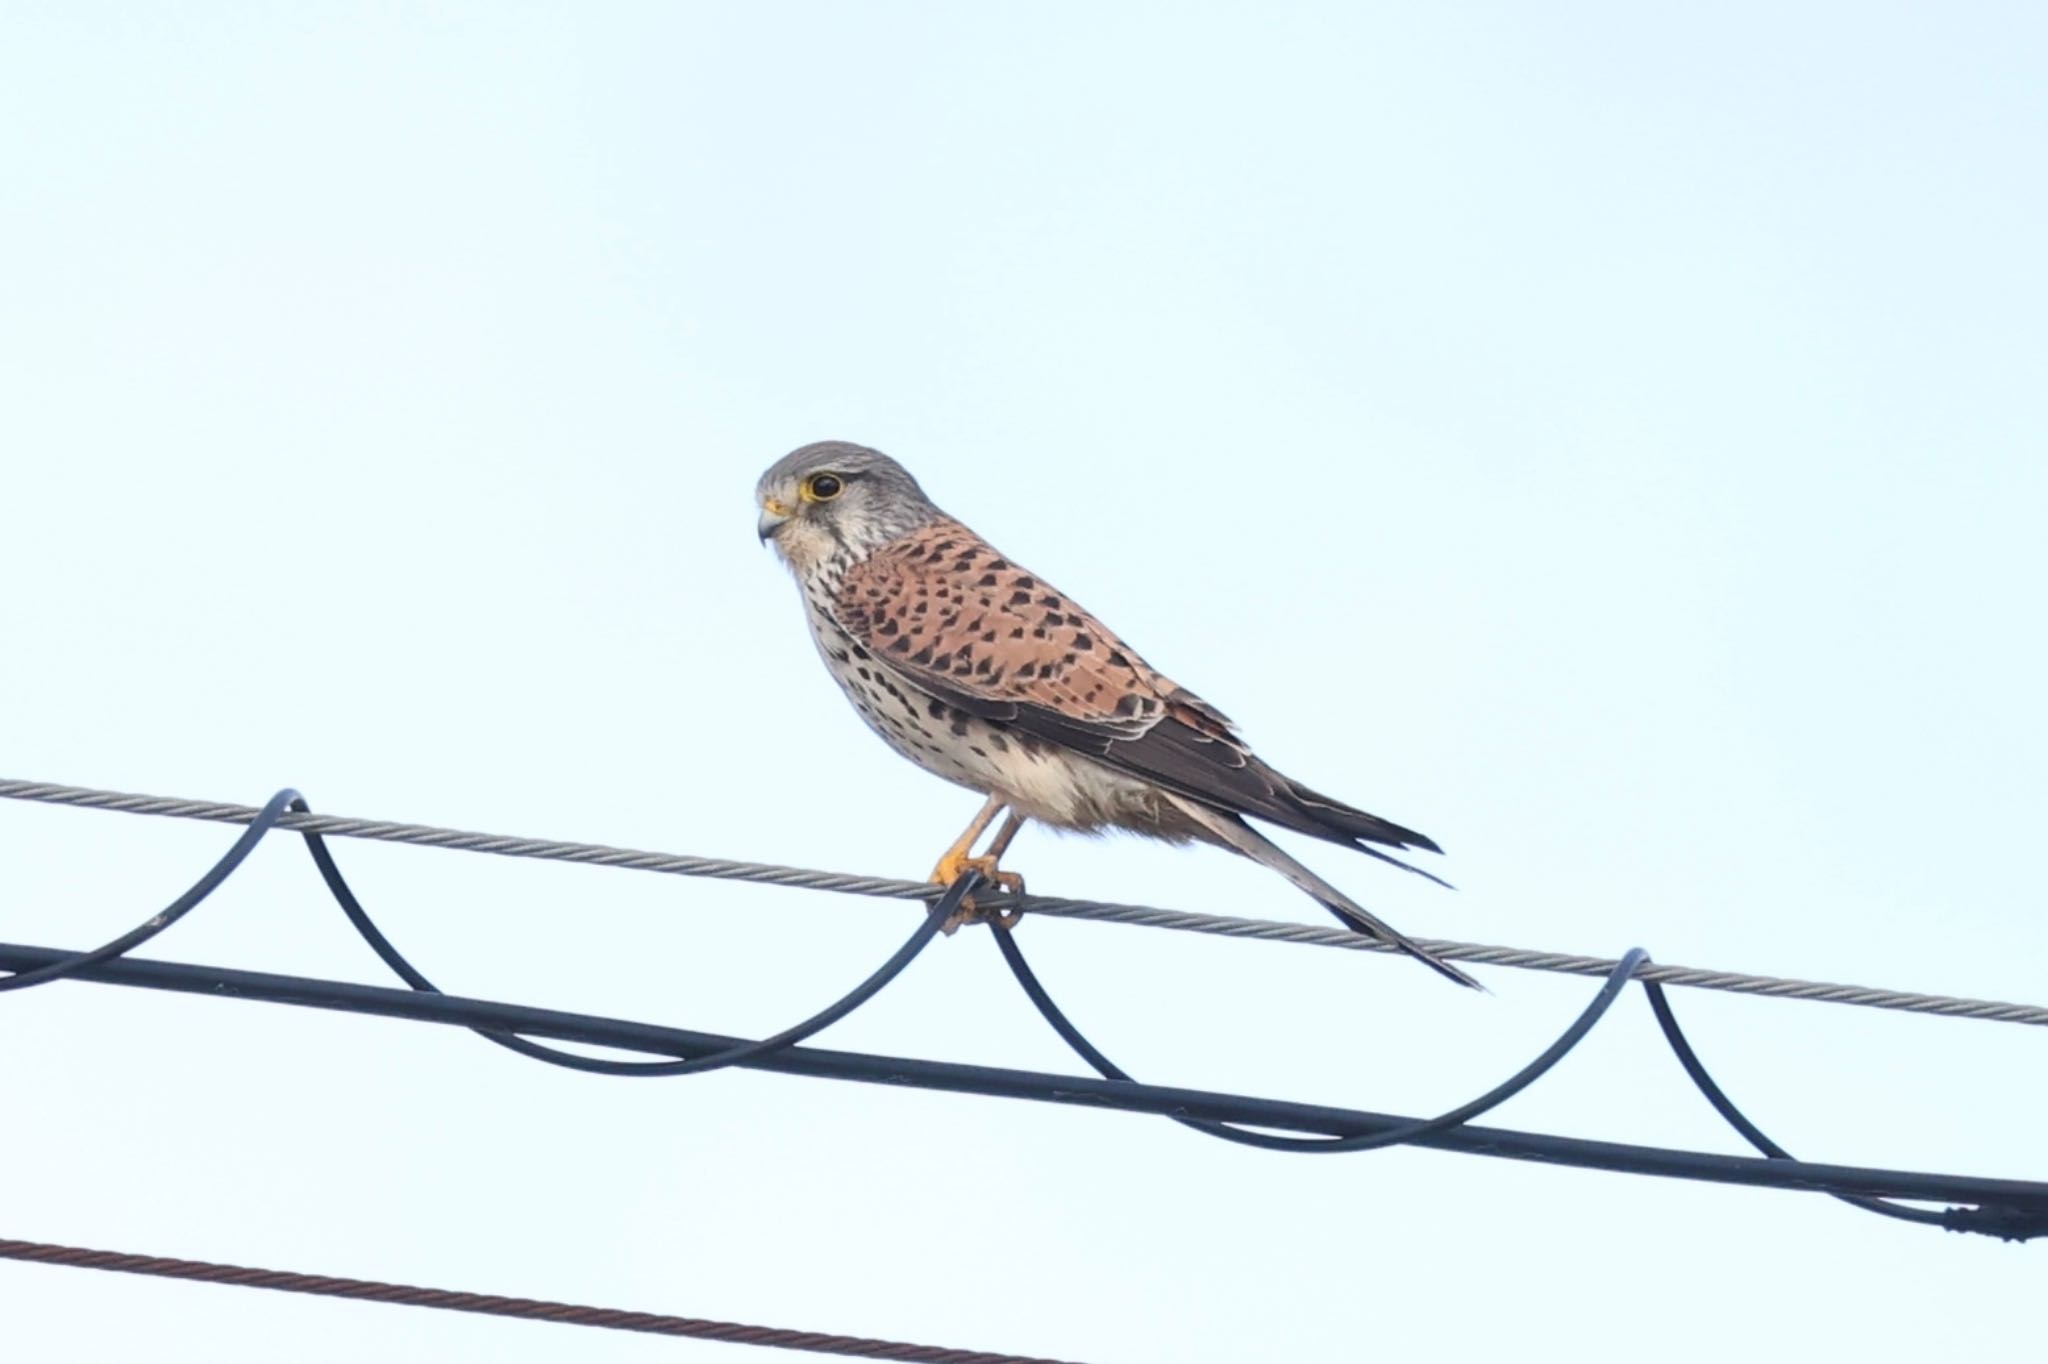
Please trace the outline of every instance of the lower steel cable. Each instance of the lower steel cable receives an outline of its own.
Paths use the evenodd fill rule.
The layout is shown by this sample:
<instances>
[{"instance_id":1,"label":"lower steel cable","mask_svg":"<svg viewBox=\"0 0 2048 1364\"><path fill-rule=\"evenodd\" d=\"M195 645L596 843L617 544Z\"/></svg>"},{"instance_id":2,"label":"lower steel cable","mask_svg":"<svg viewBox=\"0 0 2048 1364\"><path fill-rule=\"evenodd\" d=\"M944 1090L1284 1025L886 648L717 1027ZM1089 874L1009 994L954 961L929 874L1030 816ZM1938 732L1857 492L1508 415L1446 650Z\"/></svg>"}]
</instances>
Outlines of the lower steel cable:
<instances>
[{"instance_id":1,"label":"lower steel cable","mask_svg":"<svg viewBox=\"0 0 2048 1364\"><path fill-rule=\"evenodd\" d=\"M0 1239L1 1259L444 1310L601 1329L759 1346L845 1357L903 1361L913 1364L1074 1364L1041 1357L915 1344L906 1342L433 1288L390 1282L265 1269L196 1260L138 1255L22 1240Z\"/></svg>"}]
</instances>

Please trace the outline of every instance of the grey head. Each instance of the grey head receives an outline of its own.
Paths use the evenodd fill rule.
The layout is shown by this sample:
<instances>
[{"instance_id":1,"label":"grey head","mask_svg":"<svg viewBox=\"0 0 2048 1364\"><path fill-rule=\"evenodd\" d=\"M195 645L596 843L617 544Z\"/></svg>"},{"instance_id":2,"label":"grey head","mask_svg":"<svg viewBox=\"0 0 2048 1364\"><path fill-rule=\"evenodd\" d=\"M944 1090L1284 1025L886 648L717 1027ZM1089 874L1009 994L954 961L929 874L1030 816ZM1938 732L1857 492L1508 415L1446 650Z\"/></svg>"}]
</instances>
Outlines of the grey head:
<instances>
[{"instance_id":1,"label":"grey head","mask_svg":"<svg viewBox=\"0 0 2048 1364\"><path fill-rule=\"evenodd\" d=\"M757 481L758 532L796 572L808 572L829 561L858 562L878 547L944 516L905 469L880 451L843 441L824 441L803 446L774 463Z\"/></svg>"}]
</instances>

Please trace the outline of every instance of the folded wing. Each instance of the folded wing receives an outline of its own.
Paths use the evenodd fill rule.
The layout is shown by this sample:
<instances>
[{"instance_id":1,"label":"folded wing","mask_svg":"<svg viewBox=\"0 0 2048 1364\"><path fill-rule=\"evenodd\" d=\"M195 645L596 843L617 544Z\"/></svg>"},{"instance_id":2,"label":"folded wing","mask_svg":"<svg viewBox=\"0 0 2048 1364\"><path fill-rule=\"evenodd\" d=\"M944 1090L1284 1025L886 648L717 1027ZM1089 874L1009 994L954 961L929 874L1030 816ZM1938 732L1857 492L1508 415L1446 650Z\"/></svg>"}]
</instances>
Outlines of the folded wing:
<instances>
[{"instance_id":1,"label":"folded wing","mask_svg":"<svg viewBox=\"0 0 2048 1364\"><path fill-rule=\"evenodd\" d=\"M1347 846L1428 876L1369 845L1439 851L1428 837L1305 788L1257 759L1223 713L1158 672L1072 600L1008 561L958 522L941 521L870 556L846 574L833 605L840 624L901 682L963 711L1071 750L1220 811L1256 818Z\"/></svg>"}]
</instances>

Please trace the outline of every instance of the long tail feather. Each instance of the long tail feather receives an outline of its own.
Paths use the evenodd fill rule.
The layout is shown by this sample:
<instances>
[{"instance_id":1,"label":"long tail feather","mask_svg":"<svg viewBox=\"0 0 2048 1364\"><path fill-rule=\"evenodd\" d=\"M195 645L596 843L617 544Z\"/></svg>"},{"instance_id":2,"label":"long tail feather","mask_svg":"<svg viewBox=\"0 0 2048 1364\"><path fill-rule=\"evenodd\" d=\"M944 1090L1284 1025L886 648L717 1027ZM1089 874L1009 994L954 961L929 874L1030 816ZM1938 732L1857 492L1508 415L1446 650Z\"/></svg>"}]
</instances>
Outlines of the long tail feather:
<instances>
[{"instance_id":1,"label":"long tail feather","mask_svg":"<svg viewBox=\"0 0 2048 1364\"><path fill-rule=\"evenodd\" d=\"M1427 880L1445 889L1456 890L1455 886L1443 878L1424 868L1416 866L1384 852L1362 841L1356 841L1345 845L1387 864Z\"/></svg>"},{"instance_id":2,"label":"long tail feather","mask_svg":"<svg viewBox=\"0 0 2048 1364\"><path fill-rule=\"evenodd\" d=\"M1376 917L1237 818L1176 795L1167 796L1174 805L1221 844L1281 874L1353 930L1391 944L1452 981L1479 990L1479 983L1454 965L1445 962Z\"/></svg>"}]
</instances>

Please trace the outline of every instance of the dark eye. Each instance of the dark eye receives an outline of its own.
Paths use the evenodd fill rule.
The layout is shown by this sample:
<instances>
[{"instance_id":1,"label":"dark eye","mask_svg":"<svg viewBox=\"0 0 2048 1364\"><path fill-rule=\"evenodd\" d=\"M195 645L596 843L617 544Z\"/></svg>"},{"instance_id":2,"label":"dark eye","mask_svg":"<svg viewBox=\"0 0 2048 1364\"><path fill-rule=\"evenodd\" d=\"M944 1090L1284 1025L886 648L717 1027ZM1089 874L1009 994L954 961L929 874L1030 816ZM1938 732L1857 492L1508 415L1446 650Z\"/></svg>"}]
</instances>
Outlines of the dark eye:
<instances>
[{"instance_id":1,"label":"dark eye","mask_svg":"<svg viewBox=\"0 0 2048 1364\"><path fill-rule=\"evenodd\" d=\"M820 502L830 500L840 495L844 488L843 480L837 475L830 473L819 473L809 476L803 483L801 489L802 495L806 501Z\"/></svg>"}]
</instances>

